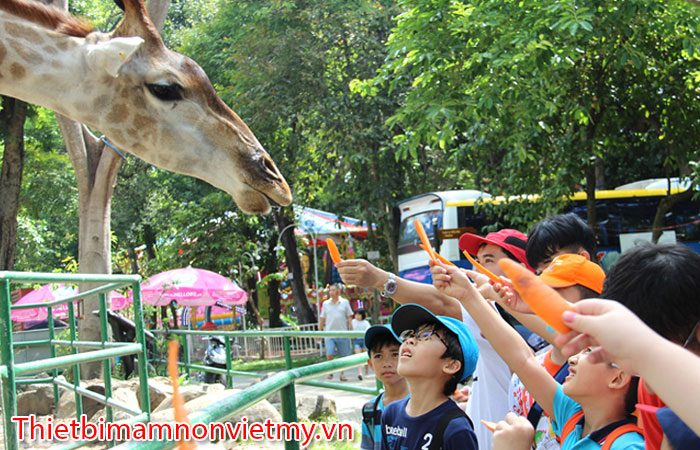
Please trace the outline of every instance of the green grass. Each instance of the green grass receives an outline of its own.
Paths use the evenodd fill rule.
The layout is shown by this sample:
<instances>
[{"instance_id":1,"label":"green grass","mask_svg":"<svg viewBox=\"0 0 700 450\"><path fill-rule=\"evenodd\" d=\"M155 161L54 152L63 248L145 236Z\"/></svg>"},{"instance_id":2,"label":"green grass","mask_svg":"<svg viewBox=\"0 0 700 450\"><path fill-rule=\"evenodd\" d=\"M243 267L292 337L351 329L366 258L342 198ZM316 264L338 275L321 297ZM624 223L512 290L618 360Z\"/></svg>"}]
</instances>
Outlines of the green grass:
<instances>
[{"instance_id":1,"label":"green grass","mask_svg":"<svg viewBox=\"0 0 700 450\"><path fill-rule=\"evenodd\" d=\"M241 360L234 360L231 367L235 370L257 372L255 371L276 370L284 370L286 367L285 361L283 360L264 360L244 362ZM316 356L315 357L301 358L292 360L292 368L302 367L324 361L326 359Z\"/></svg>"}]
</instances>

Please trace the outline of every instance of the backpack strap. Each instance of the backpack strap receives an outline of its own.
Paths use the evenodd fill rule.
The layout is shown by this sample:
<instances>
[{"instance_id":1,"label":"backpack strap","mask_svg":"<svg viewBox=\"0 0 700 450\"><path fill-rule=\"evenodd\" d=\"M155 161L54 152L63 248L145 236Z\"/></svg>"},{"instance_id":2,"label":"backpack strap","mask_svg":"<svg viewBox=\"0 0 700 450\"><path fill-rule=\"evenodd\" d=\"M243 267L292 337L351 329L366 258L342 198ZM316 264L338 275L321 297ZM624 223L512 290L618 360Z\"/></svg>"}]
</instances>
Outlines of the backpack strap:
<instances>
[{"instance_id":1,"label":"backpack strap","mask_svg":"<svg viewBox=\"0 0 700 450\"><path fill-rule=\"evenodd\" d=\"M462 409L455 407L445 412L440 418L437 423L433 433L433 438L428 450L441 450L443 446L444 434L450 422L455 419L462 417L466 418L472 429L474 428L473 423L467 414Z\"/></svg>"},{"instance_id":2,"label":"backpack strap","mask_svg":"<svg viewBox=\"0 0 700 450\"><path fill-rule=\"evenodd\" d=\"M362 408L362 421L367 427L370 437L374 442L374 428L376 424L380 422L381 418L381 410L378 409L378 405L382 398L385 393L381 393L373 400L364 404Z\"/></svg>"},{"instance_id":3,"label":"backpack strap","mask_svg":"<svg viewBox=\"0 0 700 450\"><path fill-rule=\"evenodd\" d=\"M567 420L562 429L561 436L561 443L563 444L569 434L573 431L580 420L584 416L583 409L574 414Z\"/></svg>"},{"instance_id":4,"label":"backpack strap","mask_svg":"<svg viewBox=\"0 0 700 450\"><path fill-rule=\"evenodd\" d=\"M616 428L605 437L603 445L601 446L601 450L610 450L615 440L619 437L625 434L633 432L637 433L642 435L642 430L638 426L633 423L629 423Z\"/></svg>"}]
</instances>

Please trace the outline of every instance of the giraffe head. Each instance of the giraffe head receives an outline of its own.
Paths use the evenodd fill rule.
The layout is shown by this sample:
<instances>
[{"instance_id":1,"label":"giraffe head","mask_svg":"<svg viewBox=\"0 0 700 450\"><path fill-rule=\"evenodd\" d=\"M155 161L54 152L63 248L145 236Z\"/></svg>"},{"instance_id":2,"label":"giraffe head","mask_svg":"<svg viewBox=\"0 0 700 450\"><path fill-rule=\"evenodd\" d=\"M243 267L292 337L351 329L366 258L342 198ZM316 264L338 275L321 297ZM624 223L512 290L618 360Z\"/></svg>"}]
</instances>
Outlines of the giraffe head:
<instances>
[{"instance_id":1,"label":"giraffe head","mask_svg":"<svg viewBox=\"0 0 700 450\"><path fill-rule=\"evenodd\" d=\"M165 47L156 28L151 21L141 0L124 0L125 17L118 27L109 35L94 33L86 37L87 45L92 46L87 55L87 66L99 73L100 82L112 84L114 95L95 99L94 106L104 109L107 102L109 110L100 128L111 141L119 147L159 167L200 178L230 194L241 209L248 213L264 213L269 211L271 202L283 205L291 204L292 198L289 187L273 161L244 122L219 98L203 70L192 60Z\"/></svg>"}]
</instances>

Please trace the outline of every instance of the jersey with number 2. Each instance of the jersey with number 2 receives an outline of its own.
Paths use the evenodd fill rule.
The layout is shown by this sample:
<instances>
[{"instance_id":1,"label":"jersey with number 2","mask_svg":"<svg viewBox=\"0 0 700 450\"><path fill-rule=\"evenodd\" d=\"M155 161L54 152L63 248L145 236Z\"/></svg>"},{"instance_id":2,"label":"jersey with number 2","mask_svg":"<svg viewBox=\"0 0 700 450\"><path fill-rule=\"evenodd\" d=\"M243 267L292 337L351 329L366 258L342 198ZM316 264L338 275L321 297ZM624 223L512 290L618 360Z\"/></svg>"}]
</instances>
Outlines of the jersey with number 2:
<instances>
[{"instance_id":1,"label":"jersey with number 2","mask_svg":"<svg viewBox=\"0 0 700 450\"><path fill-rule=\"evenodd\" d=\"M452 400L448 400L429 412L420 416L412 417L406 414L406 406L409 398L393 402L386 407L381 418L382 442L382 450L429 450L434 437L433 433L441 416L449 410L458 407ZM478 450L477 440L473 429L466 418L460 417L451 421L445 430L443 437L443 450Z\"/></svg>"}]
</instances>

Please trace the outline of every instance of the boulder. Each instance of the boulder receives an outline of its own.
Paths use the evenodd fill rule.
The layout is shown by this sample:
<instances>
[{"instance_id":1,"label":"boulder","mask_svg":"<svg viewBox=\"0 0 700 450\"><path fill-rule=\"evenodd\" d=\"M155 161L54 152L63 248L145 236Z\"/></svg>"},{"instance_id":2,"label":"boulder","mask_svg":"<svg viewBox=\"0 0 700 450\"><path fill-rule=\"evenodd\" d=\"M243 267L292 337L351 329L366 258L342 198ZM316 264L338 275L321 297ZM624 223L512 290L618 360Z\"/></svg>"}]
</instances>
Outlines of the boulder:
<instances>
[{"instance_id":1,"label":"boulder","mask_svg":"<svg viewBox=\"0 0 700 450\"><path fill-rule=\"evenodd\" d=\"M59 403L56 409L56 418L61 419L72 418L76 417L76 412L75 395L73 391L64 390L59 399ZM102 408L102 404L88 397L83 396L82 399L83 409L83 413L89 418ZM101 380L97 380L101 384L91 384L92 380L89 382L81 382L81 387L88 389L104 396L105 390Z\"/></svg>"},{"instance_id":2,"label":"boulder","mask_svg":"<svg viewBox=\"0 0 700 450\"><path fill-rule=\"evenodd\" d=\"M25 416L33 414L37 416L52 414L54 408L53 385L48 384L29 385L26 390L17 395L17 414L20 416Z\"/></svg>"},{"instance_id":3,"label":"boulder","mask_svg":"<svg viewBox=\"0 0 700 450\"><path fill-rule=\"evenodd\" d=\"M134 392L128 387L118 387L112 390L112 398L122 404L134 410L140 410L139 402L135 392ZM134 416L117 408L112 408L113 414L113 422L117 422L125 420L128 420ZM106 409L102 408L90 418L90 421L96 423L102 417L106 417Z\"/></svg>"},{"instance_id":4,"label":"boulder","mask_svg":"<svg viewBox=\"0 0 700 450\"><path fill-rule=\"evenodd\" d=\"M224 386L220 384L214 384L208 385L192 385L180 386L179 390L183 397L185 403L205 395L211 394L224 391ZM156 412L172 408L172 387L171 389L171 393L165 397L162 401L152 412Z\"/></svg>"},{"instance_id":5,"label":"boulder","mask_svg":"<svg viewBox=\"0 0 700 450\"><path fill-rule=\"evenodd\" d=\"M323 395L310 396L305 395L297 397L297 419L313 421L323 416L337 416L337 411L335 401Z\"/></svg>"}]
</instances>

